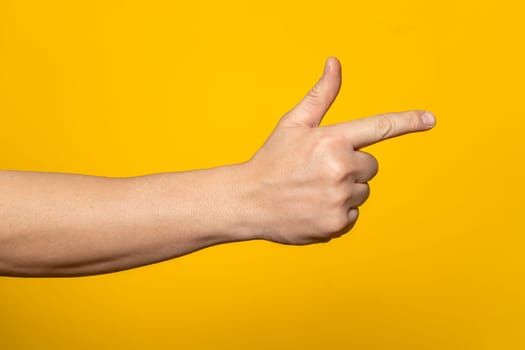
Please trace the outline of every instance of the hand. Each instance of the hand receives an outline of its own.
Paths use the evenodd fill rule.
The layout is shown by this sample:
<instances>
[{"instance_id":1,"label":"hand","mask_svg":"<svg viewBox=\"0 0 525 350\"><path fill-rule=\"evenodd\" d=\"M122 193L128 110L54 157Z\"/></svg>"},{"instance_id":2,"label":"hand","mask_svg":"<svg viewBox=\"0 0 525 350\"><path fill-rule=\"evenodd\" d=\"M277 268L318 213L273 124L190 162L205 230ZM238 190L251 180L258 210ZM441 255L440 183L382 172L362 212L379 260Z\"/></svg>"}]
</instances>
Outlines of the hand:
<instances>
[{"instance_id":1,"label":"hand","mask_svg":"<svg viewBox=\"0 0 525 350\"><path fill-rule=\"evenodd\" d=\"M250 180L256 190L251 195L253 214L258 221L257 238L285 244L300 245L328 241L345 233L353 227L359 215L359 206L365 202L370 192L368 183L378 172L378 163L373 156L359 149L394 136L431 129L435 123L435 119L431 113L423 111L411 111L384 114L327 126L318 126L338 94L341 83L341 65L335 57L327 60L322 77L297 106L283 116L270 136L263 145L246 164L249 170Z\"/></svg>"}]
</instances>

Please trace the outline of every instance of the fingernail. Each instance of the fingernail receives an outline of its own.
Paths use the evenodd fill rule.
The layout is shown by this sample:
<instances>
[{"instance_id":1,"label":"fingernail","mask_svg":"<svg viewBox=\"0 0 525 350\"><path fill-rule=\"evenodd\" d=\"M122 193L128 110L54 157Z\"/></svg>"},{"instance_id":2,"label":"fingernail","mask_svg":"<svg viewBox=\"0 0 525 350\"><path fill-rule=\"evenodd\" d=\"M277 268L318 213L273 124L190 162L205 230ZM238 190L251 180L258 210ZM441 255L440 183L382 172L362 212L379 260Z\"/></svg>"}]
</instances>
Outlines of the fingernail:
<instances>
[{"instance_id":1,"label":"fingernail","mask_svg":"<svg viewBox=\"0 0 525 350\"><path fill-rule=\"evenodd\" d=\"M429 126L434 126L436 121L434 116L431 112L427 111L421 115L421 119L424 125Z\"/></svg>"}]
</instances>

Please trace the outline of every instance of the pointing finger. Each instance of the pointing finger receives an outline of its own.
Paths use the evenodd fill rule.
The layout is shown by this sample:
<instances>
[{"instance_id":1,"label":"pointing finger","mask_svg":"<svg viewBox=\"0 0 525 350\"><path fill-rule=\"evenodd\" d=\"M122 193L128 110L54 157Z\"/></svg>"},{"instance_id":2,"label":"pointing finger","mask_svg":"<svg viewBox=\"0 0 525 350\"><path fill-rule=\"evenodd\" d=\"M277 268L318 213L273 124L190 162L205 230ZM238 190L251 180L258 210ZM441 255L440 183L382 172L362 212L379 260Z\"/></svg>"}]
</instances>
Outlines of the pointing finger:
<instances>
[{"instance_id":1,"label":"pointing finger","mask_svg":"<svg viewBox=\"0 0 525 350\"><path fill-rule=\"evenodd\" d=\"M435 118L431 112L419 110L413 110L394 113L388 113L355 120L334 125L344 133L352 146L357 149L391 138L410 133L424 131L432 128L435 124Z\"/></svg>"}]
</instances>

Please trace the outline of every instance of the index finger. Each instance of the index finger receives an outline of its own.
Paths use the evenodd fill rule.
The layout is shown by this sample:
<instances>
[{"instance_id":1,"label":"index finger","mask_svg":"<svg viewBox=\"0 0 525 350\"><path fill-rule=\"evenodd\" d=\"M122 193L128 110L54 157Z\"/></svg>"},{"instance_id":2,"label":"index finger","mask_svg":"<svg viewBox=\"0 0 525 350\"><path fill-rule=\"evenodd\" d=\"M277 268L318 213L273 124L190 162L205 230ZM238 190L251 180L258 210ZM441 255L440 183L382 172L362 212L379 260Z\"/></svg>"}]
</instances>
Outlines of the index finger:
<instances>
[{"instance_id":1,"label":"index finger","mask_svg":"<svg viewBox=\"0 0 525 350\"><path fill-rule=\"evenodd\" d=\"M420 110L407 111L391 113L387 113L333 125L338 128L346 137L352 146L357 149L391 138L410 133L423 131L431 129L435 124L435 117L431 112Z\"/></svg>"}]
</instances>

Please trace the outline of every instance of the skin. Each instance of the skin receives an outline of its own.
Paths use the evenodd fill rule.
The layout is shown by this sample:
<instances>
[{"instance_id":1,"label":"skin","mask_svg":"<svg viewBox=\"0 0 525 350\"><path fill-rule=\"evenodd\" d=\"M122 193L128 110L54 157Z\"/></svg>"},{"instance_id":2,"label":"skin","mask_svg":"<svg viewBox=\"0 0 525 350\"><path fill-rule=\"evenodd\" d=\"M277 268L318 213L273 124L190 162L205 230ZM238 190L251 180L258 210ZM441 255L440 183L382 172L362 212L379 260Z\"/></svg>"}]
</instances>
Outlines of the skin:
<instances>
[{"instance_id":1,"label":"skin","mask_svg":"<svg viewBox=\"0 0 525 350\"><path fill-rule=\"evenodd\" d=\"M319 81L295 107L282 116L272 133L252 158L242 163L207 169L152 174L125 178L115 178L77 174L14 171L8 170L0 171L0 276L79 276L114 272L178 257L210 246L231 242L261 239L283 244L302 245L329 241L347 232L354 226L359 214L359 208L370 195L369 182L379 170L375 157L359 149L389 138L431 129L436 121L431 113L417 110L386 114L325 126L318 126L338 94L341 83L341 65L335 57L329 57Z\"/></svg>"}]
</instances>

